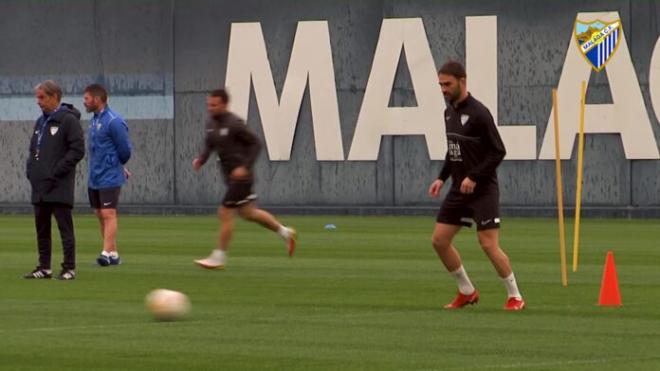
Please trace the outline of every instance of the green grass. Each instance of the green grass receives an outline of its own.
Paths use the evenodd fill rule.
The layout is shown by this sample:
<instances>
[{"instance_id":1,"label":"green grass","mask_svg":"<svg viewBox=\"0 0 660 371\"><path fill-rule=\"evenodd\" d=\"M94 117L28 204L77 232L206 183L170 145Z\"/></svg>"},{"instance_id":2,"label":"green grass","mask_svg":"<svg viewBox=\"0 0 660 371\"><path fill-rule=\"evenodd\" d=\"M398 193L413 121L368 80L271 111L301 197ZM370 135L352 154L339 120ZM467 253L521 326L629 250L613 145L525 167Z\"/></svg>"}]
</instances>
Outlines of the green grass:
<instances>
[{"instance_id":1,"label":"green grass","mask_svg":"<svg viewBox=\"0 0 660 371\"><path fill-rule=\"evenodd\" d=\"M103 269L92 265L100 246L97 222L89 216L76 217L78 248L78 280L70 282L22 280L21 275L34 267L36 256L32 217L0 215L0 370L218 370L250 369L306 370L315 369L408 370L660 370L660 220L584 220L579 273L570 273L568 288L560 286L558 243L554 219L508 219L503 226L501 241L510 258L529 308L517 314L502 311L506 292L478 245L474 230L463 230L456 241L469 274L482 295L479 305L459 311L443 311L440 307L454 296L455 286L428 244L434 223L433 217L286 217L282 220L299 228L301 245L295 257L289 260L279 237L255 225L239 221L226 271L206 271L193 266L192 260L207 255L215 243L217 226L215 217L121 217L119 243L125 265ZM155 323L144 309L143 298L149 290L160 287L184 291L192 300L192 312L183 322ZM615 251L624 307L606 308L596 305L606 250ZM54 268L62 258L59 241L54 245ZM336 223L337 230L324 230L325 223Z\"/></svg>"}]
</instances>

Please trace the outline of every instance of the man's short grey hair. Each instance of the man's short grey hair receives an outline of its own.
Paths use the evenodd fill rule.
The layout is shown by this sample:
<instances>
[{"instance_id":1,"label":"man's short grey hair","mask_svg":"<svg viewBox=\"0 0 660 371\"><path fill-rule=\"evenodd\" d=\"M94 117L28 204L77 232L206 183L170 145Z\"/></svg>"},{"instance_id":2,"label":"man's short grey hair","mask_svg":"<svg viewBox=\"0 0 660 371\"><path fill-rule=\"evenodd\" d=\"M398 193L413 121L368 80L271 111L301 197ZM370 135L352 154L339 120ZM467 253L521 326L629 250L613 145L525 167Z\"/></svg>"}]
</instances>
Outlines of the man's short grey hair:
<instances>
[{"instance_id":1,"label":"man's short grey hair","mask_svg":"<svg viewBox=\"0 0 660 371\"><path fill-rule=\"evenodd\" d=\"M46 95L51 96L56 96L59 102L60 99L61 101L62 95L62 90L58 84L55 81L51 80L47 80L42 82L35 86L35 91L38 90L42 90Z\"/></svg>"}]
</instances>

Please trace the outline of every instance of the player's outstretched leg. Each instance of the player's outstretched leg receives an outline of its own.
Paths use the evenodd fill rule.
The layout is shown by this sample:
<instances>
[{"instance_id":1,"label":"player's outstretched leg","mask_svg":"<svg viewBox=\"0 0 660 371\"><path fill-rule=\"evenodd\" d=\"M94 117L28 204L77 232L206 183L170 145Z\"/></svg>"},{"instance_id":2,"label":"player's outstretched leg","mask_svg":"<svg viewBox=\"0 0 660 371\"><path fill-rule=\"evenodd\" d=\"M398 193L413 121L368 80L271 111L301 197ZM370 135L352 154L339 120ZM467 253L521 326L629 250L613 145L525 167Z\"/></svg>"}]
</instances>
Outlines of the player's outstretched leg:
<instances>
[{"instance_id":1,"label":"player's outstretched leg","mask_svg":"<svg viewBox=\"0 0 660 371\"><path fill-rule=\"evenodd\" d=\"M437 223L432 238L432 242L434 249L448 271L456 280L458 287L458 293L455 299L450 303L444 306L445 309L458 309L470 304L476 304L479 299L479 293L472 284L462 264L460 256L458 252L451 242L462 226L439 223Z\"/></svg>"},{"instance_id":2,"label":"player's outstretched leg","mask_svg":"<svg viewBox=\"0 0 660 371\"><path fill-rule=\"evenodd\" d=\"M283 226L273 215L266 211L258 208L251 202L240 207L238 211L241 217L249 221L255 222L272 231L276 232L285 242L289 256L293 256L296 248L297 238L297 233L294 228Z\"/></svg>"},{"instance_id":3,"label":"player's outstretched leg","mask_svg":"<svg viewBox=\"0 0 660 371\"><path fill-rule=\"evenodd\" d=\"M486 230L478 231L478 237L480 245L494 266L506 289L508 296L503 309L514 311L524 309L525 303L519 291L510 263L508 256L504 252L499 245L499 229L488 229Z\"/></svg>"},{"instance_id":4,"label":"player's outstretched leg","mask_svg":"<svg viewBox=\"0 0 660 371\"><path fill-rule=\"evenodd\" d=\"M213 250L211 254L206 258L198 260L195 260L195 263L204 268L211 269L224 269L226 262L226 255L233 232L234 226L234 209L221 206L218 211L218 216L220 223L220 227L219 238L217 248Z\"/></svg>"}]
</instances>

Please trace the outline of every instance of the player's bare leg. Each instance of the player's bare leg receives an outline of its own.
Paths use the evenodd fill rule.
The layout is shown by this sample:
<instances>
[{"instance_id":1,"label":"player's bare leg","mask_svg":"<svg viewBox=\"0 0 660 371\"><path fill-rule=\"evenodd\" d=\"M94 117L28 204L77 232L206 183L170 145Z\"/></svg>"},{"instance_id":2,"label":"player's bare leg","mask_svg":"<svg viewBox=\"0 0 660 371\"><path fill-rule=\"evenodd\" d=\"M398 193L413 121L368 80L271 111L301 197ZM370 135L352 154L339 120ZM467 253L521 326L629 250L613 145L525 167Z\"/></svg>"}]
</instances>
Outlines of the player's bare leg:
<instances>
[{"instance_id":1,"label":"player's bare leg","mask_svg":"<svg viewBox=\"0 0 660 371\"><path fill-rule=\"evenodd\" d=\"M195 263L207 269L223 269L226 261L226 252L228 249L233 234L234 224L234 209L233 209L222 206L218 208L218 218L220 222L220 229L217 248L212 251L211 255L204 259L195 260Z\"/></svg>"},{"instance_id":2,"label":"player's bare leg","mask_svg":"<svg viewBox=\"0 0 660 371\"><path fill-rule=\"evenodd\" d=\"M229 247L229 243L233 235L234 225L234 210L223 206L218 209L218 216L220 223L220 229L219 238L218 242L217 249L226 252Z\"/></svg>"},{"instance_id":3,"label":"player's bare leg","mask_svg":"<svg viewBox=\"0 0 660 371\"><path fill-rule=\"evenodd\" d=\"M454 237L460 230L462 226L439 223L436 223L432 238L432 244L436 253L443 263L448 271L452 272L460 268L461 264L461 259L458 252L452 243Z\"/></svg>"},{"instance_id":4,"label":"player's bare leg","mask_svg":"<svg viewBox=\"0 0 660 371\"><path fill-rule=\"evenodd\" d=\"M295 250L296 244L296 231L292 228L283 226L273 215L266 211L258 208L251 202L240 207L238 211L241 217L249 221L255 222L270 230L279 234L286 243L289 256L292 256Z\"/></svg>"},{"instance_id":5,"label":"player's bare leg","mask_svg":"<svg viewBox=\"0 0 660 371\"><path fill-rule=\"evenodd\" d=\"M103 219L101 215L101 210L99 209L94 209L94 212L97 217L99 221L100 230L102 239L104 239L105 238L104 225Z\"/></svg>"},{"instance_id":6,"label":"player's bare leg","mask_svg":"<svg viewBox=\"0 0 660 371\"><path fill-rule=\"evenodd\" d=\"M483 250L491 261L507 290L508 298L505 304L505 309L510 310L520 310L524 308L525 304L519 291L514 275L512 271L510 262L508 257L499 245L499 229L489 229L478 232L478 240Z\"/></svg>"},{"instance_id":7,"label":"player's bare leg","mask_svg":"<svg viewBox=\"0 0 660 371\"><path fill-rule=\"evenodd\" d=\"M465 305L478 303L479 298L479 294L472 284L462 265L460 255L455 247L452 243L454 237L460 230L462 226L439 223L436 223L432 238L432 244L437 254L451 275L456 279L459 292L454 301L444 306L447 309L456 309L464 307Z\"/></svg>"},{"instance_id":8,"label":"player's bare leg","mask_svg":"<svg viewBox=\"0 0 660 371\"><path fill-rule=\"evenodd\" d=\"M238 211L240 216L246 220L257 223L266 228L272 231L277 232L281 224L277 221L273 215L266 211L261 209L256 208L253 203L248 203L241 207L240 207Z\"/></svg>"},{"instance_id":9,"label":"player's bare leg","mask_svg":"<svg viewBox=\"0 0 660 371\"><path fill-rule=\"evenodd\" d=\"M117 217L117 213L116 209L99 209L99 218L101 221L102 226L101 227L103 238L103 251L108 253L112 253L117 251L116 244L116 235L118 226Z\"/></svg>"},{"instance_id":10,"label":"player's bare leg","mask_svg":"<svg viewBox=\"0 0 660 371\"><path fill-rule=\"evenodd\" d=\"M121 260L117 252L116 237L118 227L117 214L117 209L106 209L102 208L100 209L95 209L95 214L99 221L101 235L103 242L102 252L97 259L97 264L101 266L121 265Z\"/></svg>"}]
</instances>

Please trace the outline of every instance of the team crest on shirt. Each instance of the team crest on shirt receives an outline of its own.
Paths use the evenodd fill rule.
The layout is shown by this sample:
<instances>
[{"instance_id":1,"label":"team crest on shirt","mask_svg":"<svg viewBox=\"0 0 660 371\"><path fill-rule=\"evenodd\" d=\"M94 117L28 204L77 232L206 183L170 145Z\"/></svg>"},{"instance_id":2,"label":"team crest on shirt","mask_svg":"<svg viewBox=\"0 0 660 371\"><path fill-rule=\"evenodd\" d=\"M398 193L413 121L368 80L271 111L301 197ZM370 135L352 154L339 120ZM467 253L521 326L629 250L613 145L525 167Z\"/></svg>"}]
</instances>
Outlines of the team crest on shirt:
<instances>
[{"instance_id":1,"label":"team crest on shirt","mask_svg":"<svg viewBox=\"0 0 660 371\"><path fill-rule=\"evenodd\" d=\"M599 20L587 22L576 19L574 29L574 35L576 43L585 59L592 67L594 71L598 72L604 68L614 55L619 45L623 33L620 19L609 23Z\"/></svg>"},{"instance_id":2,"label":"team crest on shirt","mask_svg":"<svg viewBox=\"0 0 660 371\"><path fill-rule=\"evenodd\" d=\"M464 125L466 124L470 117L466 114L462 114L460 117L461 124Z\"/></svg>"},{"instance_id":3,"label":"team crest on shirt","mask_svg":"<svg viewBox=\"0 0 660 371\"><path fill-rule=\"evenodd\" d=\"M219 131L219 135L222 136L227 136L229 131L229 129L227 128L221 128Z\"/></svg>"},{"instance_id":4,"label":"team crest on shirt","mask_svg":"<svg viewBox=\"0 0 660 371\"><path fill-rule=\"evenodd\" d=\"M59 127L54 126L56 127L51 126L50 128L50 132L53 137L58 131L59 129Z\"/></svg>"}]
</instances>

